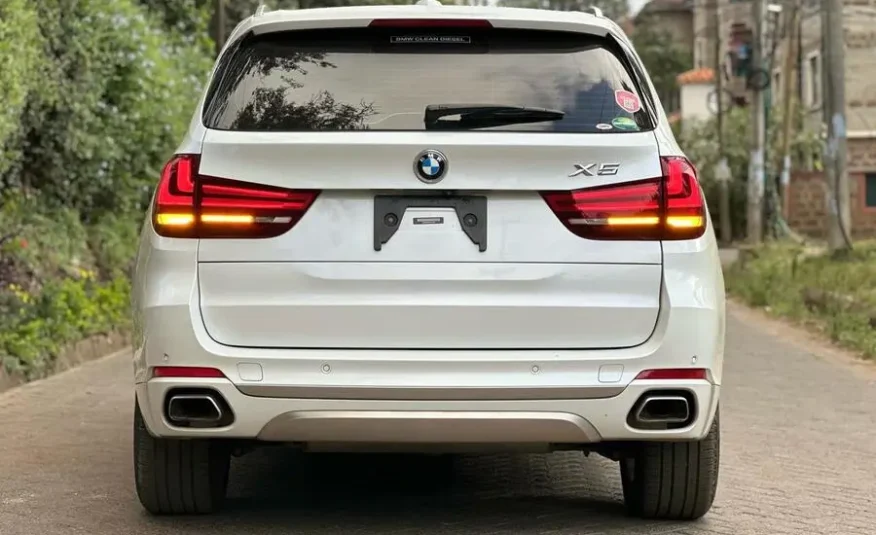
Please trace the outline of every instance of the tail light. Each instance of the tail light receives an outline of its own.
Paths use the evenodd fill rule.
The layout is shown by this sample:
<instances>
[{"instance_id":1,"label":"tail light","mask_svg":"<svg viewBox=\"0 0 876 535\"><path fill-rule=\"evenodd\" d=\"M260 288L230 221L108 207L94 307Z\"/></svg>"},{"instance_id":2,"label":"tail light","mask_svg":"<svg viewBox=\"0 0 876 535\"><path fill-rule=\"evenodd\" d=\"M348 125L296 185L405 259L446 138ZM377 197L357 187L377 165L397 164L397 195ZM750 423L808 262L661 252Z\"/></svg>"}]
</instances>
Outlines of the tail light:
<instances>
[{"instance_id":1,"label":"tail light","mask_svg":"<svg viewBox=\"0 0 876 535\"><path fill-rule=\"evenodd\" d=\"M180 238L265 238L277 236L286 232L294 226L308 210L319 192L312 190L293 190L201 175L198 173L199 155L176 155L164 167L157 189L153 211L153 225L158 235Z\"/></svg>"},{"instance_id":2,"label":"tail light","mask_svg":"<svg viewBox=\"0 0 876 535\"><path fill-rule=\"evenodd\" d=\"M583 238L609 240L681 240L698 238L704 234L706 226L705 200L694 168L687 159L680 157L662 157L661 162L663 177L632 182L570 191L542 192L542 196L555 214L571 232Z\"/></svg>"}]
</instances>

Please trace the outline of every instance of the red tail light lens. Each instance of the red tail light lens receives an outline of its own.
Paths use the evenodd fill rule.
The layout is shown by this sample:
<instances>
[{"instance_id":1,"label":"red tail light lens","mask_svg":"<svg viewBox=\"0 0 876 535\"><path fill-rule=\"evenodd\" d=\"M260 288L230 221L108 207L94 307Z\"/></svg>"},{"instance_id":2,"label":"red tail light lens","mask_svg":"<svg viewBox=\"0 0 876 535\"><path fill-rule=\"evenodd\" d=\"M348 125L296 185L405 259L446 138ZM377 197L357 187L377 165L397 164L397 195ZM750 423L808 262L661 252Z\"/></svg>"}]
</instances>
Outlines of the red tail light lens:
<instances>
[{"instance_id":1,"label":"red tail light lens","mask_svg":"<svg viewBox=\"0 0 876 535\"><path fill-rule=\"evenodd\" d=\"M160 378L225 378L224 374L219 370L214 368L200 367L166 366L153 367L153 377Z\"/></svg>"},{"instance_id":2,"label":"red tail light lens","mask_svg":"<svg viewBox=\"0 0 876 535\"><path fill-rule=\"evenodd\" d=\"M703 235L706 227L705 212L705 202L694 167L684 157L663 157L661 161L663 176L634 182L569 191L554 191L541 193L551 209L570 231L583 238L609 240L676 240L693 239Z\"/></svg>"},{"instance_id":3,"label":"red tail light lens","mask_svg":"<svg viewBox=\"0 0 876 535\"><path fill-rule=\"evenodd\" d=\"M645 370L638 374L635 379L648 380L709 380L709 375L708 370L701 368L681 368L677 369L655 369Z\"/></svg>"},{"instance_id":4,"label":"red tail light lens","mask_svg":"<svg viewBox=\"0 0 876 535\"><path fill-rule=\"evenodd\" d=\"M153 210L153 225L158 235L180 238L269 238L285 233L297 223L313 203L319 192L312 190L292 190L200 175L198 171L199 155L177 155L164 167L157 190Z\"/></svg>"}]
</instances>

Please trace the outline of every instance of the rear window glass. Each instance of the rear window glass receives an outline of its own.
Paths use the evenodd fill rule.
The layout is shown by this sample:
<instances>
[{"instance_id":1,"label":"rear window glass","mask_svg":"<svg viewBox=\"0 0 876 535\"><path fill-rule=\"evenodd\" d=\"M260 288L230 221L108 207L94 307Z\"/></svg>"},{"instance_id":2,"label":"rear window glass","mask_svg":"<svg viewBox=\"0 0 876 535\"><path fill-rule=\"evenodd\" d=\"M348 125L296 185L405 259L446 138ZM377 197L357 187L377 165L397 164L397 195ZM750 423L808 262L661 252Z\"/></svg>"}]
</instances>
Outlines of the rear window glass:
<instances>
[{"instance_id":1,"label":"rear window glass","mask_svg":"<svg viewBox=\"0 0 876 535\"><path fill-rule=\"evenodd\" d=\"M499 29L426 29L357 28L353 29L287 32L247 38L220 66L203 114L207 128L242 131L331 131L354 130L395 131L454 130L573 133L619 133L649 129L649 121L629 73L605 39L580 34Z\"/></svg>"}]
</instances>

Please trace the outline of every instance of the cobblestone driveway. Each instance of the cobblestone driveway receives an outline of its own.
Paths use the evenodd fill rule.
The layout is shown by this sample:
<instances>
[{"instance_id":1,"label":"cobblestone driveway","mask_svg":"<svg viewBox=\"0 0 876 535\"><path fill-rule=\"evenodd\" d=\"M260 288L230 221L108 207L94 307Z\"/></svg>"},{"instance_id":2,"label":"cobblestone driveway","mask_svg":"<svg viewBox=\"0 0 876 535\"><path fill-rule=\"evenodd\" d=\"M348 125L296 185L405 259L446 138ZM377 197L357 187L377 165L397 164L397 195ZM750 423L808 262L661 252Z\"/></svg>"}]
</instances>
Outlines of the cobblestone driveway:
<instances>
[{"instance_id":1,"label":"cobblestone driveway","mask_svg":"<svg viewBox=\"0 0 876 535\"><path fill-rule=\"evenodd\" d=\"M0 535L213 533L218 534L514 534L589 535L602 534L871 534L876 533L876 366L850 364L805 336L734 306L728 322L728 345L722 415L723 435L721 482L715 506L703 521L689 524L639 522L623 516L616 465L599 458L570 453L548 455L459 457L448 462L424 457L330 455L303 458L279 449L264 450L239 460L232 467L230 511L212 518L154 519L144 516L132 492L130 423L132 403L129 357L121 356L92 363L64 375L0 395Z\"/></svg>"}]
</instances>

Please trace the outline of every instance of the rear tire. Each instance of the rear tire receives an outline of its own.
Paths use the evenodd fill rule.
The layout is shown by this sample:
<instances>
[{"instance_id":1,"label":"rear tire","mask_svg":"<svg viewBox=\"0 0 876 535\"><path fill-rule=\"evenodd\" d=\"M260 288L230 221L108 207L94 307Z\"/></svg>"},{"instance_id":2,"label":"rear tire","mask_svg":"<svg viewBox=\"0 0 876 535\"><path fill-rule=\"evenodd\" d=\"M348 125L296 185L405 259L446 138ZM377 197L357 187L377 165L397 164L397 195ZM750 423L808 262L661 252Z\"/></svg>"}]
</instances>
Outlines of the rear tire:
<instances>
[{"instance_id":1,"label":"rear tire","mask_svg":"<svg viewBox=\"0 0 876 535\"><path fill-rule=\"evenodd\" d=\"M712 505L716 492L719 472L720 440L719 416L717 412L707 436L700 441L678 442L652 442L637 444L634 452L620 460L624 501L629 513L635 516L648 519L693 520L700 518L708 512Z\"/></svg>"},{"instance_id":2,"label":"rear tire","mask_svg":"<svg viewBox=\"0 0 876 535\"><path fill-rule=\"evenodd\" d=\"M230 450L226 444L214 439L190 439L186 440L154 438L146 427L138 405L136 405L134 419L134 462L136 490L141 503L148 512L156 515L179 514L203 514L217 512L225 500L230 463Z\"/></svg>"}]
</instances>

